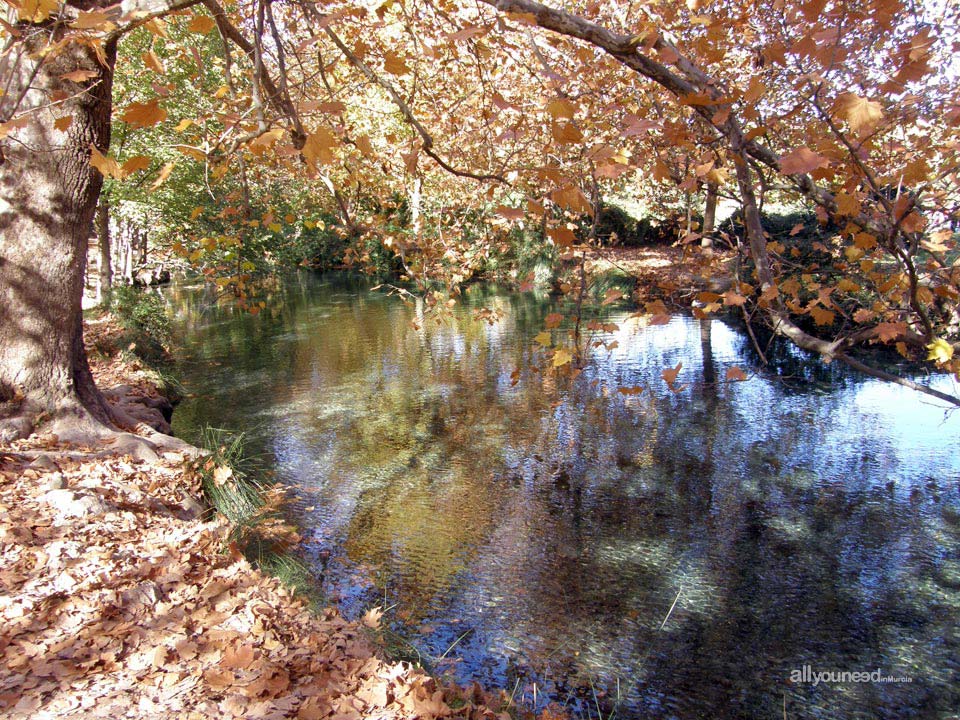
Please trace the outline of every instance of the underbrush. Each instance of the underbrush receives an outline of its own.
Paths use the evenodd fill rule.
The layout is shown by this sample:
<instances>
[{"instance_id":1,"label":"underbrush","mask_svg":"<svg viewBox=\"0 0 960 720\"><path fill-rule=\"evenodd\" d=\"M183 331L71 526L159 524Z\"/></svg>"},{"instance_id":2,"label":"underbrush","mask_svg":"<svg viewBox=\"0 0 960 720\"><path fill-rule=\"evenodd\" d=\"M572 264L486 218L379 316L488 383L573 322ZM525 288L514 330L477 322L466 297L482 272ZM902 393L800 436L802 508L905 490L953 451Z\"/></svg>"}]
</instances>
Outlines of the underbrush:
<instances>
[{"instance_id":1,"label":"underbrush","mask_svg":"<svg viewBox=\"0 0 960 720\"><path fill-rule=\"evenodd\" d=\"M198 475L204 496L213 511L223 516L230 524L229 549L243 554L251 564L279 580L318 610L323 604L318 581L310 567L293 553L300 541L300 536L285 514L285 490L270 480L268 472L257 459L244 451L244 435L217 428L207 427L201 432L200 445L207 450L206 454L190 462L189 469Z\"/></svg>"}]
</instances>

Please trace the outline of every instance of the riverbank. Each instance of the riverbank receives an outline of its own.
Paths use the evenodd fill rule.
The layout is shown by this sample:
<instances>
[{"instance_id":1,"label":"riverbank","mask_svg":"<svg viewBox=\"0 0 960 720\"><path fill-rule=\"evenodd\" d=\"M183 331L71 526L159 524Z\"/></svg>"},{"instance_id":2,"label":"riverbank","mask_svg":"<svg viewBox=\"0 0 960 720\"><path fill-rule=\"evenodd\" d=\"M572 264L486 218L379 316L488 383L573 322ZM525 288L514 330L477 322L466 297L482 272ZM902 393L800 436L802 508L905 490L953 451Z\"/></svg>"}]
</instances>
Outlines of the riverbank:
<instances>
[{"instance_id":1,"label":"riverbank","mask_svg":"<svg viewBox=\"0 0 960 720\"><path fill-rule=\"evenodd\" d=\"M333 608L315 612L278 581L253 568L230 540L231 527L200 502L200 478L189 467L198 450L172 438L163 442L155 428L163 427L165 406L149 374L134 361L101 353L113 329L103 318L88 325L91 363L100 388L136 422L130 430L145 441L128 440L101 446L71 445L42 432L0 448L0 716L16 718L179 718L240 717L300 719L435 717L496 718L500 697L444 685L408 664L384 662L369 634L379 622L374 612L361 623L346 622Z\"/></svg>"}]
</instances>

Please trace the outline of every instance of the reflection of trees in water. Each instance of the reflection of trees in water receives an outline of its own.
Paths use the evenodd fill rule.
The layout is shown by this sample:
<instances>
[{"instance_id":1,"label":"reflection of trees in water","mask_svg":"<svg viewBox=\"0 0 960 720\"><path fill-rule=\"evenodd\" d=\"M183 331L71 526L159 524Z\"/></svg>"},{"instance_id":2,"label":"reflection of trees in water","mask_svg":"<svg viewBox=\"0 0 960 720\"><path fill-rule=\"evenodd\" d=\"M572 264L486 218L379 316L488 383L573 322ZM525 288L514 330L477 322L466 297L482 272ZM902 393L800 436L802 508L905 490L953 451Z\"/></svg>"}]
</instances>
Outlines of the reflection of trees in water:
<instances>
[{"instance_id":1,"label":"reflection of trees in water","mask_svg":"<svg viewBox=\"0 0 960 720\"><path fill-rule=\"evenodd\" d=\"M350 561L380 569L382 585L407 609L411 621L456 613L465 623L438 631L440 653L469 625L477 630L457 647L478 663L502 650L519 664L553 675L557 693L620 682L633 711L686 716L708 711L719 717L770 716L782 712L784 692L793 714L815 707L835 715L892 713L898 708L947 707L957 699L942 659L958 652L949 623L960 601L944 548L958 548L957 524L928 487L904 495L883 485L882 472L897 471L897 449L872 436L859 437L853 448L837 445L836 418L850 412L850 395L838 387L808 403L765 381L723 384L723 362L714 358L718 320L689 324L686 340L670 357L682 355L687 390L676 397L657 383L639 397L621 398L613 383L632 385L660 375L660 356L628 376L606 376L599 365L570 385L531 372L512 390L506 377L531 359L526 338L540 330L547 303L525 296L500 296L472 287L466 305L495 305L505 316L494 328L477 322L409 325L411 310L389 298L352 295L332 286L290 296L278 318L240 319L201 330L202 359L229 357L236 370L206 376L226 385L231 377L256 377L257 388L218 386L218 399L196 413L215 419L225 405L247 410L269 400L293 415L278 428L306 454L321 437L334 443L324 489L328 499L350 497L343 531ZM855 686L833 693L784 682L802 664L837 670L881 669L915 676L911 686ZM684 590L664 630L659 627L681 586Z\"/></svg>"}]
</instances>

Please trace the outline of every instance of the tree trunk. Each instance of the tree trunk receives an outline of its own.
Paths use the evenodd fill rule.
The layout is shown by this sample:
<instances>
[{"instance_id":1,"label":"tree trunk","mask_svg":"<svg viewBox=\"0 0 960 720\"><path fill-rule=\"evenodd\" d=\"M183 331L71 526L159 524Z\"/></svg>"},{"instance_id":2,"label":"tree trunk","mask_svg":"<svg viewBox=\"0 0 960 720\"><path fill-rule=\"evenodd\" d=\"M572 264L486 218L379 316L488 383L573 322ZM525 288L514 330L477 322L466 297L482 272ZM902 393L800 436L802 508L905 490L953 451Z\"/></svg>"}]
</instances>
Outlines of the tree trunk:
<instances>
[{"instance_id":1,"label":"tree trunk","mask_svg":"<svg viewBox=\"0 0 960 720\"><path fill-rule=\"evenodd\" d=\"M422 232L422 218L421 211L422 189L422 177L416 176L413 181L410 193L409 203L410 211L410 219L412 232L417 241L421 240Z\"/></svg>"},{"instance_id":2,"label":"tree trunk","mask_svg":"<svg viewBox=\"0 0 960 720\"><path fill-rule=\"evenodd\" d=\"M120 246L120 262L119 264L124 283L128 285L132 284L133 278L133 256L132 229L128 222L121 222L119 226Z\"/></svg>"},{"instance_id":3,"label":"tree trunk","mask_svg":"<svg viewBox=\"0 0 960 720\"><path fill-rule=\"evenodd\" d=\"M147 231L139 227L137 227L136 234L139 257L138 264L141 268L146 265L148 260L148 235Z\"/></svg>"},{"instance_id":4,"label":"tree trunk","mask_svg":"<svg viewBox=\"0 0 960 720\"><path fill-rule=\"evenodd\" d=\"M18 117L25 121L2 142L3 161L0 165L0 398L23 398L23 412L44 412L57 420L109 423L110 413L93 380L84 351L81 306L88 242L103 176L90 165L91 144L105 153L109 145L112 81L116 52L115 41L103 47L105 65L90 45L70 41L56 49L63 27L22 25L24 36L11 50L5 73L10 83L0 105L3 118ZM80 84L62 76L79 70L94 74ZM54 119L72 116L69 126L62 130L54 128Z\"/></svg>"},{"instance_id":5,"label":"tree trunk","mask_svg":"<svg viewBox=\"0 0 960 720\"><path fill-rule=\"evenodd\" d=\"M113 278L112 263L112 245L110 233L109 212L109 201L107 197L101 195L95 218L96 228L98 239L99 255L98 278L98 301L104 302L108 299L112 289Z\"/></svg>"},{"instance_id":6,"label":"tree trunk","mask_svg":"<svg viewBox=\"0 0 960 720\"><path fill-rule=\"evenodd\" d=\"M712 247L713 240L712 235L715 229L716 213L718 198L718 188L717 184L712 182L707 184L704 212L701 245L703 247Z\"/></svg>"}]
</instances>

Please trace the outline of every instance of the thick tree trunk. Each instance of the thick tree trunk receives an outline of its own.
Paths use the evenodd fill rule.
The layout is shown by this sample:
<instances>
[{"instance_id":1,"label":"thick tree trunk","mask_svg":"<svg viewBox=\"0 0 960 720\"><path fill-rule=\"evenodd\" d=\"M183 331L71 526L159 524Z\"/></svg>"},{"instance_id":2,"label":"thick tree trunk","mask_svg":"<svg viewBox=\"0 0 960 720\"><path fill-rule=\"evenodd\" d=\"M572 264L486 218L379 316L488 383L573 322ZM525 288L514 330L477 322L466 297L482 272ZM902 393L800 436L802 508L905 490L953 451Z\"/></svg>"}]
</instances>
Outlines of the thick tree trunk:
<instances>
[{"instance_id":1,"label":"thick tree trunk","mask_svg":"<svg viewBox=\"0 0 960 720\"><path fill-rule=\"evenodd\" d=\"M88 241L103 177L90 164L91 144L106 153L110 136L111 94L116 45L109 42L104 49L104 65L89 45L69 41L53 51L61 29L26 25L20 28L27 37L15 46L5 69L10 83L0 105L4 117L24 118L26 125L11 132L2 145L3 161L0 165L0 395L7 398L22 397L26 407L58 419L109 422L110 412L93 382L83 346L81 305ZM93 74L81 83L64 79L64 75L80 71ZM72 116L66 129L56 129L53 121Z\"/></svg>"},{"instance_id":2,"label":"thick tree trunk","mask_svg":"<svg viewBox=\"0 0 960 720\"><path fill-rule=\"evenodd\" d=\"M113 281L112 260L112 242L110 233L109 210L109 201L105 196L101 196L97 210L95 220L98 239L99 256L98 273L98 299L101 303L107 300L112 290Z\"/></svg>"}]
</instances>

